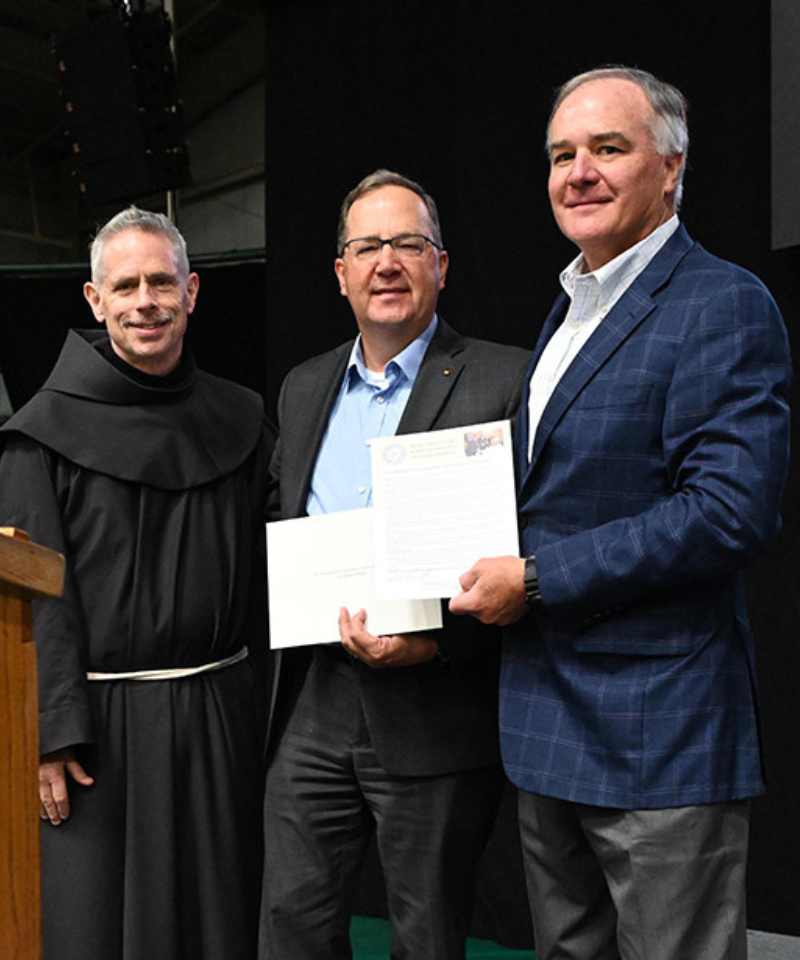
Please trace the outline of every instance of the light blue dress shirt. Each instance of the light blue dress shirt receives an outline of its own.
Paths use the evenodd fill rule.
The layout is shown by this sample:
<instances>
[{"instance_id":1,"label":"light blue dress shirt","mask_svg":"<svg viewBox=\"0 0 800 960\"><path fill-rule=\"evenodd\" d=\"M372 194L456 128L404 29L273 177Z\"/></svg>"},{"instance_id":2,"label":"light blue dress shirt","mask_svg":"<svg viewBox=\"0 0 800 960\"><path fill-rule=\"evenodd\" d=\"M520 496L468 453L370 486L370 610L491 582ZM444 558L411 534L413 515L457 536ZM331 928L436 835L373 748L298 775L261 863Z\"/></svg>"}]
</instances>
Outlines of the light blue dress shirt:
<instances>
[{"instance_id":1,"label":"light blue dress shirt","mask_svg":"<svg viewBox=\"0 0 800 960\"><path fill-rule=\"evenodd\" d=\"M435 332L438 320L436 316L421 335L388 363L383 374L366 369L360 335L354 344L339 394L333 408L316 462L306 506L308 515L313 515L369 507L372 501L371 461L368 442L373 438L395 435L427 349Z\"/></svg>"}]
</instances>

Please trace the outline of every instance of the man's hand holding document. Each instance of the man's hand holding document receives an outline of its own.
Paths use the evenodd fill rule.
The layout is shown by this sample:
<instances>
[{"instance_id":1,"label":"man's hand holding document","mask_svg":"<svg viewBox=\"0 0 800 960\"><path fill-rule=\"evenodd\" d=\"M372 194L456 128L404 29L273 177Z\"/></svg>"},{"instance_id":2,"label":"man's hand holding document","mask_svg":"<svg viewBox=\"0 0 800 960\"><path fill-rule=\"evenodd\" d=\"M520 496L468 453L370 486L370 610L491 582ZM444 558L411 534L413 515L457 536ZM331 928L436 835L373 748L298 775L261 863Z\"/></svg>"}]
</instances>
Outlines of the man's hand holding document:
<instances>
[{"instance_id":1,"label":"man's hand holding document","mask_svg":"<svg viewBox=\"0 0 800 960\"><path fill-rule=\"evenodd\" d=\"M275 648L339 641L339 609L367 611L366 629L375 636L423 631L441 627L441 600L459 593L459 576L482 556L519 555L510 422L497 422L372 440L373 508L267 523L271 646Z\"/></svg>"}]
</instances>

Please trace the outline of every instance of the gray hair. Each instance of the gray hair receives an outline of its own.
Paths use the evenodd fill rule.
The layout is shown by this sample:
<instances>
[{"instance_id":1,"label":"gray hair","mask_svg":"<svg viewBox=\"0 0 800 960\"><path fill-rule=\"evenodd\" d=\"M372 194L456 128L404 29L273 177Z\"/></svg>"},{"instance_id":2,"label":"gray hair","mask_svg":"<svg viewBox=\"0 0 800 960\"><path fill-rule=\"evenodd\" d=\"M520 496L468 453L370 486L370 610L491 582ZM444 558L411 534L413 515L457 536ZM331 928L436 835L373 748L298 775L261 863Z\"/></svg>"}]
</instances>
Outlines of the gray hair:
<instances>
[{"instance_id":1,"label":"gray hair","mask_svg":"<svg viewBox=\"0 0 800 960\"><path fill-rule=\"evenodd\" d=\"M132 205L114 216L99 230L91 244L90 251L92 282L96 284L102 283L104 278L104 254L106 243L113 237L128 230L137 229L144 232L162 235L168 239L174 250L179 271L184 279L189 275L190 268L186 244L184 238L169 218L162 214L140 209Z\"/></svg>"},{"instance_id":2,"label":"gray hair","mask_svg":"<svg viewBox=\"0 0 800 960\"><path fill-rule=\"evenodd\" d=\"M434 200L418 183L390 170L381 168L366 177L352 190L348 193L343 202L340 211L337 238L337 252L341 256L347 236L347 220L349 212L354 203L366 194L385 186L400 186L413 192L422 200L426 208L431 223L433 235L431 239L435 240L438 245L442 246L442 236L437 208Z\"/></svg>"},{"instance_id":3,"label":"gray hair","mask_svg":"<svg viewBox=\"0 0 800 960\"><path fill-rule=\"evenodd\" d=\"M655 149L659 155L682 155L682 162L675 190L675 210L679 208L683 191L683 180L689 145L688 124L687 120L688 104L684 96L676 87L659 79L645 70L613 64L586 71L570 79L557 90L547 125L547 149L549 154L551 138L551 127L554 115L565 99L580 86L593 81L607 79L622 79L632 82L641 88L648 100L653 112L649 125Z\"/></svg>"}]
</instances>

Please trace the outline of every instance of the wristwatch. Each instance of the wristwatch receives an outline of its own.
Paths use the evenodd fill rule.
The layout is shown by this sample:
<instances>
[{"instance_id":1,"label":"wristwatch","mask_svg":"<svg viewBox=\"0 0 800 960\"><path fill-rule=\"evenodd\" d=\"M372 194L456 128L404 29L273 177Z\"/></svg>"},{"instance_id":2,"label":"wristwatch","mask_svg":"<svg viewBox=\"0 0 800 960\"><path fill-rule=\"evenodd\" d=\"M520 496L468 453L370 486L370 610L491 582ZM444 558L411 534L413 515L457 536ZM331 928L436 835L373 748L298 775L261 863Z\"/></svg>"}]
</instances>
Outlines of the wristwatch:
<instances>
[{"instance_id":1,"label":"wristwatch","mask_svg":"<svg viewBox=\"0 0 800 960\"><path fill-rule=\"evenodd\" d=\"M525 602L530 609L534 609L542 606L543 602L539 587L539 582L535 558L532 556L525 559L524 581L525 591Z\"/></svg>"}]
</instances>

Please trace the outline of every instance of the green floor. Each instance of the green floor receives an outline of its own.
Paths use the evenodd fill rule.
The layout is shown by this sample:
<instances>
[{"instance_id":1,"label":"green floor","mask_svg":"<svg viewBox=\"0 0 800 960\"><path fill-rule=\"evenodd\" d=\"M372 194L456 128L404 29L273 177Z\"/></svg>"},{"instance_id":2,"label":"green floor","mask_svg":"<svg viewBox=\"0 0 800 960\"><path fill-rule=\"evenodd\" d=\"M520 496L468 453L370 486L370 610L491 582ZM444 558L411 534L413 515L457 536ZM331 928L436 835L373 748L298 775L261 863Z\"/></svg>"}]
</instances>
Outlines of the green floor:
<instances>
[{"instance_id":1,"label":"green floor","mask_svg":"<svg viewBox=\"0 0 800 960\"><path fill-rule=\"evenodd\" d=\"M351 926L351 934L354 960L389 960L390 938L388 923L383 919L367 917L354 917ZM501 947L491 941L469 938L466 953L468 960L535 960L535 952L526 950L514 950Z\"/></svg>"}]
</instances>

